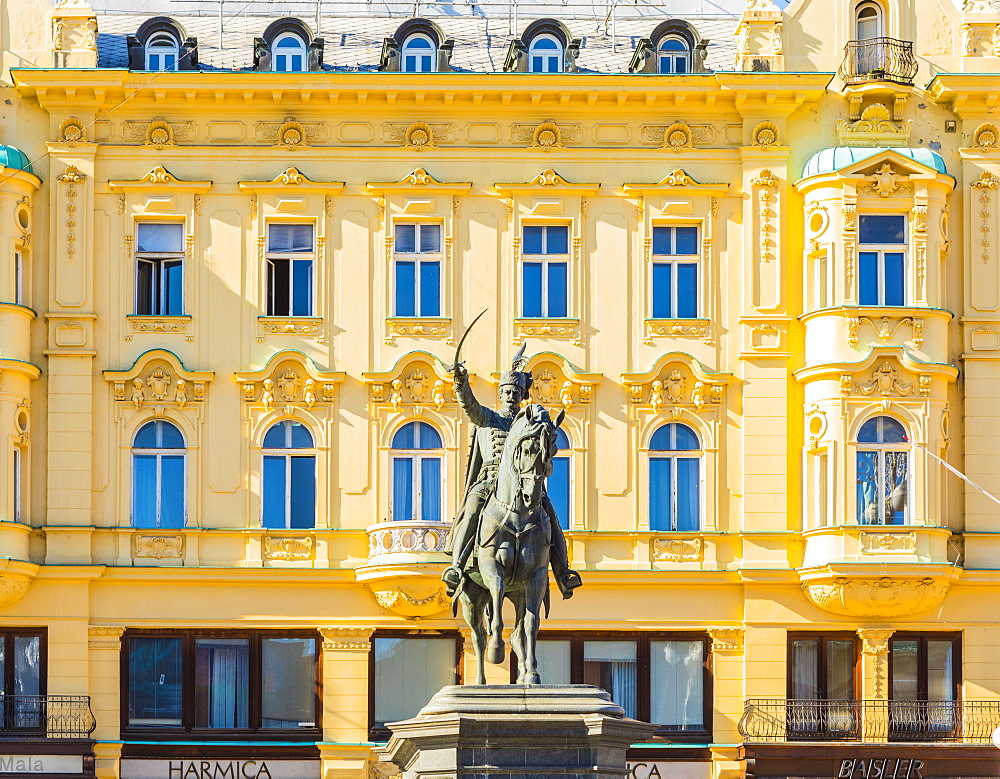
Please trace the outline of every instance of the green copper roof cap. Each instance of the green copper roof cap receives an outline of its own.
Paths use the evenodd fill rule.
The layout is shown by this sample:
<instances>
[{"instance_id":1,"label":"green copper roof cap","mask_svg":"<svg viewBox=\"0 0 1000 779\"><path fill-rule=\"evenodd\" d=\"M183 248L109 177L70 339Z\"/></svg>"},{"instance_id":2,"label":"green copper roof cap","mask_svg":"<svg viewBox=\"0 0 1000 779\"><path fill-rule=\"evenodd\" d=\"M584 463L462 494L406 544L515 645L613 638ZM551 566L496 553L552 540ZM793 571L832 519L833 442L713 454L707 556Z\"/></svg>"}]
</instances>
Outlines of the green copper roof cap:
<instances>
[{"instance_id":1,"label":"green copper roof cap","mask_svg":"<svg viewBox=\"0 0 1000 779\"><path fill-rule=\"evenodd\" d=\"M888 150L880 147L831 147L823 150L813 155L804 166L803 178L807 178L815 175L834 172L850 165ZM944 174L948 174L945 162L939 154L926 148L892 148L893 151Z\"/></svg>"},{"instance_id":2,"label":"green copper roof cap","mask_svg":"<svg viewBox=\"0 0 1000 779\"><path fill-rule=\"evenodd\" d=\"M20 150L15 147L7 145L0 145L0 166L19 169L33 174L32 166L28 157Z\"/></svg>"}]
</instances>

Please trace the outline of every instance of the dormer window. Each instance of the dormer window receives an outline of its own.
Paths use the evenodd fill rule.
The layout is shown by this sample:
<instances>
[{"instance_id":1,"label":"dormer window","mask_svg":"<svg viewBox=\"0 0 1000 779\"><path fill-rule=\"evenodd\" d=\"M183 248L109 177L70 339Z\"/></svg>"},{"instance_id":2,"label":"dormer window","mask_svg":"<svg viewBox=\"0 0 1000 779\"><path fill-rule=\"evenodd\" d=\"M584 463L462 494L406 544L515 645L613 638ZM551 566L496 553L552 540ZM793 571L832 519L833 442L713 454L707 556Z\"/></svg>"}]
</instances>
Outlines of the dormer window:
<instances>
[{"instance_id":1,"label":"dormer window","mask_svg":"<svg viewBox=\"0 0 1000 779\"><path fill-rule=\"evenodd\" d=\"M690 73L690 51L686 42L678 37L666 37L660 43L658 50L658 71L663 74Z\"/></svg>"},{"instance_id":2,"label":"dormer window","mask_svg":"<svg viewBox=\"0 0 1000 779\"><path fill-rule=\"evenodd\" d=\"M402 71L410 73L427 73L435 71L434 62L436 52L434 44L428 36L421 34L415 34L408 37L405 41L402 48Z\"/></svg>"},{"instance_id":3,"label":"dormer window","mask_svg":"<svg viewBox=\"0 0 1000 779\"><path fill-rule=\"evenodd\" d=\"M529 72L536 73L559 73L563 71L563 54L562 45L553 35L543 34L535 37L531 42L529 49Z\"/></svg>"},{"instance_id":4,"label":"dormer window","mask_svg":"<svg viewBox=\"0 0 1000 779\"><path fill-rule=\"evenodd\" d=\"M149 71L173 71L178 69L179 46L177 40L165 31L152 36L147 43L145 49L145 69Z\"/></svg>"},{"instance_id":5,"label":"dormer window","mask_svg":"<svg viewBox=\"0 0 1000 779\"><path fill-rule=\"evenodd\" d=\"M278 37L273 45L272 59L274 72L305 72L306 54L306 46L299 36L288 33Z\"/></svg>"}]
</instances>

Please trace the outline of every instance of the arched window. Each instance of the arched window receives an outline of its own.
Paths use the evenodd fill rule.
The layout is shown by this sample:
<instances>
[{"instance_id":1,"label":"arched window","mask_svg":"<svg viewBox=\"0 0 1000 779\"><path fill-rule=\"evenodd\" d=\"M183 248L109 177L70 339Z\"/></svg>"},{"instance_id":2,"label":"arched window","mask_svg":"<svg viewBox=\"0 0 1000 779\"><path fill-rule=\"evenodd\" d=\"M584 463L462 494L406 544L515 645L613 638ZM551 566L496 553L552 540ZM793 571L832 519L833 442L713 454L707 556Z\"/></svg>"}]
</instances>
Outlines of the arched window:
<instances>
[{"instance_id":1,"label":"arched window","mask_svg":"<svg viewBox=\"0 0 1000 779\"><path fill-rule=\"evenodd\" d=\"M299 421L285 420L276 423L269 428L263 439L262 524L264 528L281 529L302 529L315 527L316 503L316 460L313 437L307 428Z\"/></svg>"},{"instance_id":2,"label":"arched window","mask_svg":"<svg viewBox=\"0 0 1000 779\"><path fill-rule=\"evenodd\" d=\"M411 422L399 429L393 437L391 444L392 476L392 519L396 521L420 520L425 521L440 521L442 517L442 475L443 445L439 433L429 424L422 422Z\"/></svg>"},{"instance_id":3,"label":"arched window","mask_svg":"<svg viewBox=\"0 0 1000 779\"><path fill-rule=\"evenodd\" d=\"M858 434L857 449L857 520L860 525L904 524L908 517L908 454L910 449L906 430L900 422L888 416L878 416L865 421Z\"/></svg>"},{"instance_id":4,"label":"arched window","mask_svg":"<svg viewBox=\"0 0 1000 779\"><path fill-rule=\"evenodd\" d=\"M567 435L562 429L557 429L556 434L557 453L551 461L552 471L546 482L547 493L555 511L561 527L567 531L570 526L571 497L571 475L572 453L571 445Z\"/></svg>"},{"instance_id":5,"label":"arched window","mask_svg":"<svg viewBox=\"0 0 1000 779\"><path fill-rule=\"evenodd\" d=\"M679 37L670 36L662 39L658 47L658 71L663 74L676 73L690 73L690 51L687 43Z\"/></svg>"},{"instance_id":6,"label":"arched window","mask_svg":"<svg viewBox=\"0 0 1000 779\"><path fill-rule=\"evenodd\" d=\"M402 72L427 73L436 71L435 62L436 48L433 42L426 34L414 34L406 38L402 47Z\"/></svg>"},{"instance_id":7,"label":"arched window","mask_svg":"<svg viewBox=\"0 0 1000 779\"><path fill-rule=\"evenodd\" d=\"M692 532L700 529L700 467L701 457L699 440L695 432L685 425L677 423L667 423L655 431L650 442L649 467L649 524L651 530Z\"/></svg>"},{"instance_id":8,"label":"arched window","mask_svg":"<svg viewBox=\"0 0 1000 779\"><path fill-rule=\"evenodd\" d=\"M865 40L877 38L884 36L883 10L881 6L874 2L863 2L856 7L856 40Z\"/></svg>"},{"instance_id":9,"label":"arched window","mask_svg":"<svg viewBox=\"0 0 1000 779\"><path fill-rule=\"evenodd\" d=\"M132 525L137 528L183 528L185 521L185 462L186 450L183 436L176 426L166 421L156 420L144 424L134 436L132 451Z\"/></svg>"},{"instance_id":10,"label":"arched window","mask_svg":"<svg viewBox=\"0 0 1000 779\"><path fill-rule=\"evenodd\" d=\"M177 70L179 50L178 42L173 36L165 32L159 32L150 37L145 46L146 71L170 71Z\"/></svg>"},{"instance_id":11,"label":"arched window","mask_svg":"<svg viewBox=\"0 0 1000 779\"><path fill-rule=\"evenodd\" d=\"M560 73L563 69L563 47L554 35L542 34L533 38L529 47L529 72L536 73Z\"/></svg>"},{"instance_id":12,"label":"arched window","mask_svg":"<svg viewBox=\"0 0 1000 779\"><path fill-rule=\"evenodd\" d=\"M300 37L292 33L286 33L278 37L273 44L272 52L273 72L303 72L306 68L306 46Z\"/></svg>"}]
</instances>

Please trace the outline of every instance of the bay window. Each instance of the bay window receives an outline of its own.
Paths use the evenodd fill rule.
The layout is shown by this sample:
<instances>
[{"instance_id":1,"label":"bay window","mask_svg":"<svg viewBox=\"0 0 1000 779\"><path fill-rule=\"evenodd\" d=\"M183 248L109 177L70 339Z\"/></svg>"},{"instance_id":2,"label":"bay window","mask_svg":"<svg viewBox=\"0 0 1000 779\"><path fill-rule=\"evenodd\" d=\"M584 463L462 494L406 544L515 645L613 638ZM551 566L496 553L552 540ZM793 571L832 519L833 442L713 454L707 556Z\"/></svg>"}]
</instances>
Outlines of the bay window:
<instances>
[{"instance_id":1,"label":"bay window","mask_svg":"<svg viewBox=\"0 0 1000 779\"><path fill-rule=\"evenodd\" d=\"M905 306L906 226L906 216L899 214L863 214L859 216L858 277L860 306Z\"/></svg>"}]
</instances>

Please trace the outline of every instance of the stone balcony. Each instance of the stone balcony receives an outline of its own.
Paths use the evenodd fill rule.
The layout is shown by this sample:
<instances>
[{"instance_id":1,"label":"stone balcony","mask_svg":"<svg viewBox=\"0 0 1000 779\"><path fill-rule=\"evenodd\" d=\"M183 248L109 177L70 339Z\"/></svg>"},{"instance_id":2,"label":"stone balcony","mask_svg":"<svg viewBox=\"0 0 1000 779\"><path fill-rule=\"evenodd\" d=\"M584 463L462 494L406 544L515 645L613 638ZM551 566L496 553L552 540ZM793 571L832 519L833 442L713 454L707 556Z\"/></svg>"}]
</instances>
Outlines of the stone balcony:
<instances>
[{"instance_id":1,"label":"stone balcony","mask_svg":"<svg viewBox=\"0 0 1000 779\"><path fill-rule=\"evenodd\" d=\"M384 608L406 617L421 617L435 615L451 606L440 577L450 558L444 551L451 528L450 523L427 521L380 522L367 528L369 543L368 565L355 569L357 581L369 587L380 605Z\"/></svg>"}]
</instances>

